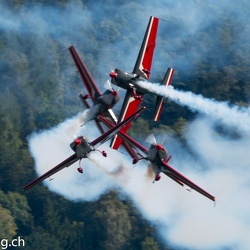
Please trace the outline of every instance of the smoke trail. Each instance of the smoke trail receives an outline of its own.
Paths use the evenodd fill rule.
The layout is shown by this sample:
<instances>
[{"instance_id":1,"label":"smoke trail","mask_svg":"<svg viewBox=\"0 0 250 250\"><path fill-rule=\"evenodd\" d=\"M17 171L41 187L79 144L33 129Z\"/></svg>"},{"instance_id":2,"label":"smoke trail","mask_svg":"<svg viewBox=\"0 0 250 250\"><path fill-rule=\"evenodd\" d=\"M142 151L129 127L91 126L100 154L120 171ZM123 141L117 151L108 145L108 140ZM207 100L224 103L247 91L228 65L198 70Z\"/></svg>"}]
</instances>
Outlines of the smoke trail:
<instances>
[{"instance_id":1,"label":"smoke trail","mask_svg":"<svg viewBox=\"0 0 250 250\"><path fill-rule=\"evenodd\" d=\"M201 95L197 95L191 92L186 92L175 90L172 86L166 87L158 84L154 84L147 82L141 81L137 83L141 87L149 91L158 95L166 97L175 102L181 105L189 108L190 110L199 112L209 116L213 119L232 127L237 130L243 131L249 133L250 131L250 109L248 108L230 105L228 102L219 102L215 100L205 98Z\"/></svg>"},{"instance_id":2,"label":"smoke trail","mask_svg":"<svg viewBox=\"0 0 250 250\"><path fill-rule=\"evenodd\" d=\"M232 140L216 133L213 128L212 119L199 118L187 126L185 135L188 145L196 154L196 158L188 153L175 138L170 138L167 147L169 153L173 155L170 164L187 177L217 197L218 203L214 209L211 201L194 191L188 192L163 174L160 181L154 184L147 174L147 163L141 162L133 168L130 160L116 151L109 149L107 145L102 145L101 150L105 149L109 155L106 159L99 153L90 154L91 161L85 159L81 162L85 172L81 175L76 170L77 164L63 170L56 174L53 181L44 180L44 184L51 190L58 193L71 200L83 200L92 201L98 199L100 195L114 188L127 195L134 203L145 217L155 225L163 239L177 248L194 249L212 249L229 248L245 249L249 244L249 236L245 233L250 231L250 224L248 219L250 186L249 187L250 173L246 171L249 167L250 157L246 152L250 145L250 137L244 137ZM76 118L72 118L56 127L38 134L32 135L29 140L30 149L35 160L37 173L40 175L73 153L68 145L72 141L63 133L75 122ZM95 139L99 134L91 123L81 128L79 133L87 135L90 140Z\"/></svg>"},{"instance_id":3,"label":"smoke trail","mask_svg":"<svg viewBox=\"0 0 250 250\"><path fill-rule=\"evenodd\" d=\"M69 123L71 125L68 125L65 131L65 133L69 135L71 139L74 138L75 138L79 135L80 129L81 126L86 125L86 124L94 119L98 113L100 109L101 105L99 105L97 104L90 108L85 110L81 113L78 114L75 118L71 119Z\"/></svg>"}]
</instances>

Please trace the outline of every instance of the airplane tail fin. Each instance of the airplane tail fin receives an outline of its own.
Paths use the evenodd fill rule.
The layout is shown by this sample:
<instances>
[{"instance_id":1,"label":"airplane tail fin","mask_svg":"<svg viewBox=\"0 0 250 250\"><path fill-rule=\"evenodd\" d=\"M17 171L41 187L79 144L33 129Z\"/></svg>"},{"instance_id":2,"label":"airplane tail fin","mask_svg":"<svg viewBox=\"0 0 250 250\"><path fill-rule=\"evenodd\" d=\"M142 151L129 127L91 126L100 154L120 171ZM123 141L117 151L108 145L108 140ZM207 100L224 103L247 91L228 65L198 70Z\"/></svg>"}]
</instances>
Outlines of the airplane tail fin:
<instances>
[{"instance_id":1,"label":"airplane tail fin","mask_svg":"<svg viewBox=\"0 0 250 250\"><path fill-rule=\"evenodd\" d=\"M155 106L153 114L153 119L154 121L158 121L159 120L162 109L165 102L165 97L160 96L158 95L156 99ZM171 83L174 72L174 69L172 68L168 68L162 82L161 81L161 85L164 85L169 86Z\"/></svg>"}]
</instances>

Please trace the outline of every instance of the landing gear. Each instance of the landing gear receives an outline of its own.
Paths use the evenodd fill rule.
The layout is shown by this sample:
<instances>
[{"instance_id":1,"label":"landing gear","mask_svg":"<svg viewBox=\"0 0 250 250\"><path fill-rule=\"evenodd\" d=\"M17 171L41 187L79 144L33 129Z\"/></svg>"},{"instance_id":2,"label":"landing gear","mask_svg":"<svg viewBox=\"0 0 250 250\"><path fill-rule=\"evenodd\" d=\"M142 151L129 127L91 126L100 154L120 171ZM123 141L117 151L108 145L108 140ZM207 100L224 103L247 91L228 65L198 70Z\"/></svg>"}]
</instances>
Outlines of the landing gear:
<instances>
[{"instance_id":1,"label":"landing gear","mask_svg":"<svg viewBox=\"0 0 250 250\"><path fill-rule=\"evenodd\" d=\"M81 158L79 162L79 167L77 168L78 172L82 174L83 172L83 168L81 166Z\"/></svg>"},{"instance_id":2,"label":"landing gear","mask_svg":"<svg viewBox=\"0 0 250 250\"><path fill-rule=\"evenodd\" d=\"M135 89L133 89L134 98L137 100L143 101L141 100L143 100L143 96L140 96L137 94Z\"/></svg>"},{"instance_id":3,"label":"landing gear","mask_svg":"<svg viewBox=\"0 0 250 250\"><path fill-rule=\"evenodd\" d=\"M159 174L155 177L155 181L159 181L161 178L160 174Z\"/></svg>"},{"instance_id":4,"label":"landing gear","mask_svg":"<svg viewBox=\"0 0 250 250\"><path fill-rule=\"evenodd\" d=\"M155 176L155 180L154 179L153 183L156 181L159 181L161 178L160 174L159 174Z\"/></svg>"},{"instance_id":5,"label":"landing gear","mask_svg":"<svg viewBox=\"0 0 250 250\"><path fill-rule=\"evenodd\" d=\"M132 162L134 164L135 164L139 161L145 159L143 160L148 160L147 157L143 157L138 159L134 158Z\"/></svg>"},{"instance_id":6,"label":"landing gear","mask_svg":"<svg viewBox=\"0 0 250 250\"><path fill-rule=\"evenodd\" d=\"M82 167L79 167L77 168L78 172L82 174L83 172L83 171Z\"/></svg>"},{"instance_id":7,"label":"landing gear","mask_svg":"<svg viewBox=\"0 0 250 250\"><path fill-rule=\"evenodd\" d=\"M107 157L107 152L105 150L101 151L97 149L94 149L99 152L105 157Z\"/></svg>"}]
</instances>

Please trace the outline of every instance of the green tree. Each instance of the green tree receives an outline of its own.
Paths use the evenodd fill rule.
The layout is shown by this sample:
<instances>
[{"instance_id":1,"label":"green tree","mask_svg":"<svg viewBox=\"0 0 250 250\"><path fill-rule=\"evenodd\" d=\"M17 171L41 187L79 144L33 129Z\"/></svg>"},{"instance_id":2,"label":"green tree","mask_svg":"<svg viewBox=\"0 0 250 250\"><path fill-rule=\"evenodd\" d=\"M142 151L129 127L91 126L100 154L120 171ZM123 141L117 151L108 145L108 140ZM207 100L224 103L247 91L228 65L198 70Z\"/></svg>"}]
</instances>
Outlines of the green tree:
<instances>
[{"instance_id":1,"label":"green tree","mask_svg":"<svg viewBox=\"0 0 250 250\"><path fill-rule=\"evenodd\" d=\"M2 204L2 206L10 211L19 229L23 229L21 233L25 233L24 229L29 227L33 228L33 217L30 212L31 212L27 200L25 196L15 192L9 192L5 195L0 189L0 204Z\"/></svg>"},{"instance_id":2,"label":"green tree","mask_svg":"<svg viewBox=\"0 0 250 250\"><path fill-rule=\"evenodd\" d=\"M12 216L10 211L9 210L2 207L0 203L0 238L1 239L9 239L9 240L13 238L16 234L17 226L14 221L14 219Z\"/></svg>"},{"instance_id":3,"label":"green tree","mask_svg":"<svg viewBox=\"0 0 250 250\"><path fill-rule=\"evenodd\" d=\"M159 246L157 242L153 239L155 238L150 237L146 237L144 241L141 244L142 250L159 250Z\"/></svg>"},{"instance_id":4,"label":"green tree","mask_svg":"<svg viewBox=\"0 0 250 250\"><path fill-rule=\"evenodd\" d=\"M64 249L61 245L60 247L60 242L58 238L56 236L41 228L35 228L29 236L25 237L25 249L31 250L35 249L52 250L50 249L57 250L64 250L65 248Z\"/></svg>"},{"instance_id":5,"label":"green tree","mask_svg":"<svg viewBox=\"0 0 250 250\"><path fill-rule=\"evenodd\" d=\"M58 233L57 231L58 237L59 240L60 238L60 245L63 246L63 249L87 249L87 247L85 243L85 238L84 223L82 222L74 221L72 222L66 217L60 227Z\"/></svg>"},{"instance_id":6,"label":"green tree","mask_svg":"<svg viewBox=\"0 0 250 250\"><path fill-rule=\"evenodd\" d=\"M95 226L97 231L98 239L98 249L124 249L126 245L127 241L129 241L131 229L131 225L128 212L128 209L126 205L116 198L116 199L106 199L100 202L99 208L93 215L96 222Z\"/></svg>"}]
</instances>

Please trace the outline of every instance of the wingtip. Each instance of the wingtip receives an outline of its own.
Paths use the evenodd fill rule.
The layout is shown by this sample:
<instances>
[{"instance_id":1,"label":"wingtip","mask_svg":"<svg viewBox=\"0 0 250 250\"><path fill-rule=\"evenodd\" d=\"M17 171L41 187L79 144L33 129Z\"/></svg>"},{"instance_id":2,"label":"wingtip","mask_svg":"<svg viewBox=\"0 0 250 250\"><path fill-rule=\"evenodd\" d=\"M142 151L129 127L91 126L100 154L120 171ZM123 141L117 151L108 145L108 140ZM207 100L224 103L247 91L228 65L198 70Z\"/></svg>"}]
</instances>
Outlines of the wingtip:
<instances>
[{"instance_id":1,"label":"wingtip","mask_svg":"<svg viewBox=\"0 0 250 250\"><path fill-rule=\"evenodd\" d=\"M217 201L215 197L213 199L214 203L214 207L216 207Z\"/></svg>"},{"instance_id":2,"label":"wingtip","mask_svg":"<svg viewBox=\"0 0 250 250\"><path fill-rule=\"evenodd\" d=\"M69 45L71 46L64 48L66 49L61 50L64 52L68 50L71 50L69 49L73 46L74 48L74 44Z\"/></svg>"},{"instance_id":3,"label":"wingtip","mask_svg":"<svg viewBox=\"0 0 250 250\"><path fill-rule=\"evenodd\" d=\"M23 189L25 191L27 191L29 188L26 186L24 186Z\"/></svg>"}]
</instances>

